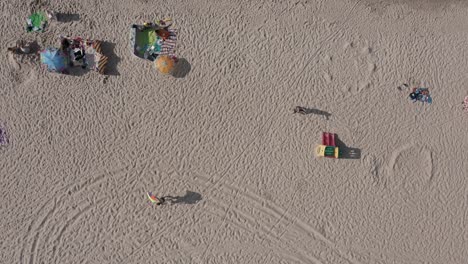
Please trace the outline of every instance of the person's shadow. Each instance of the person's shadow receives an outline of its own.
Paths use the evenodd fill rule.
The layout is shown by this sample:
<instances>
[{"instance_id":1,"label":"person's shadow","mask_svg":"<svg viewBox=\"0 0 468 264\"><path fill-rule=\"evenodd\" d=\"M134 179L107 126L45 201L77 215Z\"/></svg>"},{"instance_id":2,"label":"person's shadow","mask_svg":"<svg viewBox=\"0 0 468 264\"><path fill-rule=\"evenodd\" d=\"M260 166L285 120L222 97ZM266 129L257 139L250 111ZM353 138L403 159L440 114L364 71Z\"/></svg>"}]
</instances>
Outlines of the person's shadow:
<instances>
[{"instance_id":1,"label":"person's shadow","mask_svg":"<svg viewBox=\"0 0 468 264\"><path fill-rule=\"evenodd\" d=\"M195 204L199 202L202 198L201 194L194 192L190 191L186 191L186 194L183 196L164 196L166 202L170 202L172 204Z\"/></svg>"},{"instance_id":2,"label":"person's shadow","mask_svg":"<svg viewBox=\"0 0 468 264\"><path fill-rule=\"evenodd\" d=\"M361 150L357 148L353 148L349 147L342 141L341 141L337 135L335 135L335 143L336 145L339 149L341 153L340 158L343 159L360 159L361 157Z\"/></svg>"}]
</instances>

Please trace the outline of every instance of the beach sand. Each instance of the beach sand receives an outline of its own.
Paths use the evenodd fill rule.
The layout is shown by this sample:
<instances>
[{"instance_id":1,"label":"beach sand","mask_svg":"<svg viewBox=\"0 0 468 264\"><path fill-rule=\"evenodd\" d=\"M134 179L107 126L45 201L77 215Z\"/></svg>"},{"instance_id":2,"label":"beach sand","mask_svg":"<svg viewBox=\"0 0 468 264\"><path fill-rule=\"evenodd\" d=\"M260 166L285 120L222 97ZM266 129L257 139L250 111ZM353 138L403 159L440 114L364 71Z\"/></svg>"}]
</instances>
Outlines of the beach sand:
<instances>
[{"instance_id":1,"label":"beach sand","mask_svg":"<svg viewBox=\"0 0 468 264\"><path fill-rule=\"evenodd\" d=\"M2 48L0 52L0 120L7 129L9 144L0 147L1 227L1 263L314 263L389 264L468 263L468 159L467 114L460 105L467 94L468 5L461 1L373 1L369 0L293 1L135 1L50 1L44 4L48 9L69 15L65 22L54 22L42 33L25 33L25 19L41 2L0 1ZM36 40L40 46L58 46L59 34L85 37L105 41L104 53L110 57L108 77L91 72L71 76L48 73L33 60L8 54L6 49L19 39ZM170 17L179 31L178 52L181 61L174 77L158 74L151 62L133 56L130 47L130 24ZM337 133L345 159L315 158L315 147L321 143L322 132ZM433 104L413 103L408 97L411 87L428 87L433 99ZM152 205L146 196L148 190L160 196L175 196L174 202L158 206ZM308 107L313 112L306 115L292 114L295 106ZM410 88L398 89L405 82Z\"/></svg>"}]
</instances>

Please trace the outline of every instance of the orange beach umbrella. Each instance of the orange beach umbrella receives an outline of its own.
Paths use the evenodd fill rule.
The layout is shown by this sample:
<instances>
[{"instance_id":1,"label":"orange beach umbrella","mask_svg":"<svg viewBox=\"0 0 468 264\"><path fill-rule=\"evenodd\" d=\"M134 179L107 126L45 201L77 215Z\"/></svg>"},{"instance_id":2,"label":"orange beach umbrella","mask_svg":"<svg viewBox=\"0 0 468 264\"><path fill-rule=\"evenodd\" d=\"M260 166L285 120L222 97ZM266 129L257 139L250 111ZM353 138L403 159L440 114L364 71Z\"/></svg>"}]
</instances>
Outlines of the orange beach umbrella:
<instances>
[{"instance_id":1,"label":"orange beach umbrella","mask_svg":"<svg viewBox=\"0 0 468 264\"><path fill-rule=\"evenodd\" d=\"M165 55L159 55L155 61L155 66L161 73L166 74L170 73L173 69L175 64L174 60L169 56Z\"/></svg>"}]
</instances>

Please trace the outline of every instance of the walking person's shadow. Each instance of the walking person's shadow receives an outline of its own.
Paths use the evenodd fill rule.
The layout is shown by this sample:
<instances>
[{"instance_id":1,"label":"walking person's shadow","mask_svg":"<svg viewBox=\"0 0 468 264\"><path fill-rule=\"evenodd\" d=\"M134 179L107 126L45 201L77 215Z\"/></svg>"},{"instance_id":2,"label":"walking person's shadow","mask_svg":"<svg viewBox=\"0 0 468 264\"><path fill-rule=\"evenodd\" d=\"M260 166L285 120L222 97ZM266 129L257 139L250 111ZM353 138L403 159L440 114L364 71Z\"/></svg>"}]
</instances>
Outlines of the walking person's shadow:
<instances>
[{"instance_id":1,"label":"walking person's shadow","mask_svg":"<svg viewBox=\"0 0 468 264\"><path fill-rule=\"evenodd\" d=\"M199 202L202 198L201 194L194 192L190 191L186 191L186 194L183 196L164 196L164 199L172 204L195 204Z\"/></svg>"}]
</instances>

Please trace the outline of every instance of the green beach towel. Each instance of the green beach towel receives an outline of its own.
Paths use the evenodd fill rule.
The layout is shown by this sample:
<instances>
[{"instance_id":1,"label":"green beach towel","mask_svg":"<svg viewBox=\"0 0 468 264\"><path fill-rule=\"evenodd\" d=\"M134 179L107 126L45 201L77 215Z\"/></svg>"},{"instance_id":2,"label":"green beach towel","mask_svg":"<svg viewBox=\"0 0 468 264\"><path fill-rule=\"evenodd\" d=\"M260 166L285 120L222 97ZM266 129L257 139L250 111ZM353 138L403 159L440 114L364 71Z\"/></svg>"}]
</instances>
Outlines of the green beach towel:
<instances>
[{"instance_id":1,"label":"green beach towel","mask_svg":"<svg viewBox=\"0 0 468 264\"><path fill-rule=\"evenodd\" d=\"M146 30L136 32L136 45L139 47L138 52L142 55L144 54L147 49L155 43L157 35L154 29L144 29Z\"/></svg>"},{"instance_id":2,"label":"green beach towel","mask_svg":"<svg viewBox=\"0 0 468 264\"><path fill-rule=\"evenodd\" d=\"M43 32L46 26L48 21L48 17L46 13L44 12L37 12L28 17L27 21L27 25L26 30L29 32L33 31L38 32Z\"/></svg>"}]
</instances>

